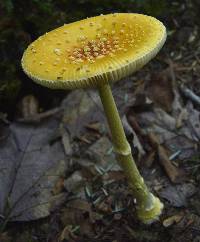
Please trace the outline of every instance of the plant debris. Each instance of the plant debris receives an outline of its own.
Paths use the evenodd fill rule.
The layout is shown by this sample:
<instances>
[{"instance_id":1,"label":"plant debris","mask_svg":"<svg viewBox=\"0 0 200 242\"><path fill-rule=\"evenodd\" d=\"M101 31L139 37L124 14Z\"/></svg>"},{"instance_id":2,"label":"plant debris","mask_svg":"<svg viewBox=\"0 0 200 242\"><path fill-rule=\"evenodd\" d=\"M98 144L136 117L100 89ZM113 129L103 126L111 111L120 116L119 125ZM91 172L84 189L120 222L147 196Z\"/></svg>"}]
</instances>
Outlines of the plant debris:
<instances>
[{"instance_id":1,"label":"plant debris","mask_svg":"<svg viewBox=\"0 0 200 242\"><path fill-rule=\"evenodd\" d=\"M8 136L1 140L0 153L0 187L1 191L0 202L0 212L2 215L2 226L9 221L26 221L33 220L48 216L50 214L51 204L56 197L52 193L53 188L57 180L64 174L66 167L66 161L64 155L63 149L60 142L53 142L53 137L59 123L54 119L50 119L36 126L13 123L8 127Z\"/></svg>"}]
</instances>

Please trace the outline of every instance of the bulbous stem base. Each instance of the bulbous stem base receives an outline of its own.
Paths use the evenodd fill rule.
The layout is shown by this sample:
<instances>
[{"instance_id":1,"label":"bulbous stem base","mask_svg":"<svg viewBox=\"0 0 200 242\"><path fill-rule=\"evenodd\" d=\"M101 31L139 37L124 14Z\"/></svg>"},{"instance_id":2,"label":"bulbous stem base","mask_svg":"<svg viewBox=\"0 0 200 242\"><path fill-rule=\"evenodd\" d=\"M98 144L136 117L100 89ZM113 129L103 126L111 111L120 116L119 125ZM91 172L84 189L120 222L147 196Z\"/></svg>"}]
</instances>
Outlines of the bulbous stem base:
<instances>
[{"instance_id":1,"label":"bulbous stem base","mask_svg":"<svg viewBox=\"0 0 200 242\"><path fill-rule=\"evenodd\" d=\"M161 215L164 205L163 204L160 200L151 193L150 194L151 197L152 195L151 208L147 207L146 206L141 204L140 206L136 207L137 209L137 216L139 220L146 224L150 224L158 220L160 215Z\"/></svg>"}]
</instances>

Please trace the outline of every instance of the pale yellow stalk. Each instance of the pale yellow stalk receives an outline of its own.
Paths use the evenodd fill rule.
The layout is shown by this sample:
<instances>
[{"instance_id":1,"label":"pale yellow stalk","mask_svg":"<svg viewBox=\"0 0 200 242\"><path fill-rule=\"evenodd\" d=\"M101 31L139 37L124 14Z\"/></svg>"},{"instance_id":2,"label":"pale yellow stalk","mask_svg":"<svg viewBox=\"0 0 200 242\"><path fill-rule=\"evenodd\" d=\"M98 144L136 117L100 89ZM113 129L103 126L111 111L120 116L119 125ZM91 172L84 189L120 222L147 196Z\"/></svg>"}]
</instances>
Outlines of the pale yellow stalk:
<instances>
[{"instance_id":1,"label":"pale yellow stalk","mask_svg":"<svg viewBox=\"0 0 200 242\"><path fill-rule=\"evenodd\" d=\"M99 85L98 89L105 112L112 136L112 140L117 159L127 179L128 183L136 202L137 215L140 220L145 223L151 223L158 218L162 211L163 205L158 198L153 195L149 190L144 182L144 181L138 170L132 155L130 146L126 138L125 134L119 114L113 97L111 89L109 84Z\"/></svg>"}]
</instances>

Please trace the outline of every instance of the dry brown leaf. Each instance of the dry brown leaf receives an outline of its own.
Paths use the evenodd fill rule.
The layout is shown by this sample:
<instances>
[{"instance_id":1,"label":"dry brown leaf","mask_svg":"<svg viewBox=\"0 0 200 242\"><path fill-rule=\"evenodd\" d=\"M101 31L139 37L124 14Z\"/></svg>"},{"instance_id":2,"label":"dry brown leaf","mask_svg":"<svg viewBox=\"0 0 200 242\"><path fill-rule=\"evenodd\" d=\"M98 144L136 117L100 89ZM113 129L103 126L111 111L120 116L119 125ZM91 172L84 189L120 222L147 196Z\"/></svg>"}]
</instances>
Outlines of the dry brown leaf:
<instances>
[{"instance_id":1,"label":"dry brown leaf","mask_svg":"<svg viewBox=\"0 0 200 242\"><path fill-rule=\"evenodd\" d=\"M145 167L150 168L152 165L155 159L156 153L156 151L154 150L152 150L146 154L142 159L141 163L144 164Z\"/></svg>"},{"instance_id":2,"label":"dry brown leaf","mask_svg":"<svg viewBox=\"0 0 200 242\"><path fill-rule=\"evenodd\" d=\"M185 177L185 172L181 169L174 166L169 159L169 155L168 157L166 150L163 146L159 145L158 148L158 152L159 162L164 168L168 176L173 183L178 183L184 179Z\"/></svg>"},{"instance_id":3,"label":"dry brown leaf","mask_svg":"<svg viewBox=\"0 0 200 242\"><path fill-rule=\"evenodd\" d=\"M66 226L70 225L74 227L75 226L79 226L79 233L83 235L88 235L86 236L90 237L94 236L93 223L95 222L95 218L94 214L92 210L91 204L90 204L85 200L78 199L68 202L66 207L63 211L63 213L61 219L64 226Z\"/></svg>"},{"instance_id":4,"label":"dry brown leaf","mask_svg":"<svg viewBox=\"0 0 200 242\"><path fill-rule=\"evenodd\" d=\"M172 108L172 104L174 99L173 87L172 80L171 80L169 72L170 71L168 68L159 73L154 74L151 79L146 88L147 96L155 103L160 107L166 111L169 112L171 112Z\"/></svg>"},{"instance_id":5,"label":"dry brown leaf","mask_svg":"<svg viewBox=\"0 0 200 242\"><path fill-rule=\"evenodd\" d=\"M171 151L170 155L180 150L180 154L178 158L181 160L187 159L192 156L197 155L197 151L196 147L199 142L199 133L200 133L199 129L199 125L200 119L199 121L200 112L199 112L190 106L187 105L186 107L189 113L188 118L184 123L181 128L178 129L176 126L177 122L176 121L176 117L171 116L160 108L154 107L152 111L148 111L137 114L137 120L140 126L143 127L143 132L147 134L147 133L152 132L158 137L159 144L165 145L165 147Z\"/></svg>"},{"instance_id":6,"label":"dry brown leaf","mask_svg":"<svg viewBox=\"0 0 200 242\"><path fill-rule=\"evenodd\" d=\"M78 238L73 232L73 230L72 226L66 226L61 233L61 234L59 238L59 242L65 241L67 240L69 242L73 242L77 241L77 237Z\"/></svg>"},{"instance_id":7,"label":"dry brown leaf","mask_svg":"<svg viewBox=\"0 0 200 242\"><path fill-rule=\"evenodd\" d=\"M99 211L106 214L111 213L112 213L113 209L112 210L113 197L111 196L106 197L103 201L102 201L99 203L95 204L95 208Z\"/></svg>"},{"instance_id":8,"label":"dry brown leaf","mask_svg":"<svg viewBox=\"0 0 200 242\"><path fill-rule=\"evenodd\" d=\"M62 146L59 140L52 143L52 139L56 133L59 125L59 121L53 118L45 121L37 125L28 125L16 123L12 123L9 128L9 135L3 140L1 140L0 151L0 168L3 172L0 172L0 213L4 216L6 221L10 220L15 221L26 221L35 220L50 215L51 203L57 195L53 195L52 191L58 179L64 175L66 168L66 162Z\"/></svg>"},{"instance_id":9,"label":"dry brown leaf","mask_svg":"<svg viewBox=\"0 0 200 242\"><path fill-rule=\"evenodd\" d=\"M53 194L56 195L60 194L63 190L64 188L64 179L65 178L61 177L56 181L56 183L52 191Z\"/></svg>"},{"instance_id":10,"label":"dry brown leaf","mask_svg":"<svg viewBox=\"0 0 200 242\"><path fill-rule=\"evenodd\" d=\"M171 161L170 161L168 152L164 146L160 145L158 138L155 134L151 132L151 133L148 134L148 137L149 141L154 148L155 149L156 149L158 156L158 160L159 162L162 166L167 174L169 178L172 182L177 183L183 180L184 177L185 179L185 174L183 170L174 166Z\"/></svg>"},{"instance_id":11,"label":"dry brown leaf","mask_svg":"<svg viewBox=\"0 0 200 242\"><path fill-rule=\"evenodd\" d=\"M96 166L97 168L97 166L104 169L105 170L109 169L110 170L117 170L115 171L121 170L121 169L117 163L115 157L114 150L113 152L113 147L111 142L106 136L102 136L102 137L92 144L86 152L86 153L94 163Z\"/></svg>"},{"instance_id":12,"label":"dry brown leaf","mask_svg":"<svg viewBox=\"0 0 200 242\"><path fill-rule=\"evenodd\" d=\"M168 176L172 182L181 182L179 181L183 178L184 172L184 171L179 168L175 167L169 159L169 156L166 149L165 150L164 146L160 145L160 142L159 137L152 132L148 132L146 135L141 129L134 117L129 117L130 123L135 127L138 132L142 137L143 138L148 141L153 150L149 153L149 156L145 157L143 157L144 162L150 162L148 165L148 167L150 167L152 163L156 153L158 154L158 160L165 170Z\"/></svg>"},{"instance_id":13,"label":"dry brown leaf","mask_svg":"<svg viewBox=\"0 0 200 242\"><path fill-rule=\"evenodd\" d=\"M71 138L78 137L85 133L86 131L86 126L91 123L98 122L104 120L104 116L100 109L97 105L100 105L100 101L97 95L93 92L90 94L83 90L77 90L72 92L68 95L66 99L64 99L62 105L64 109L64 113L62 121L63 122L63 126L67 129L69 133Z\"/></svg>"},{"instance_id":14,"label":"dry brown leaf","mask_svg":"<svg viewBox=\"0 0 200 242\"><path fill-rule=\"evenodd\" d=\"M170 150L172 155L178 151L181 151L178 158L181 160L190 158L190 157L198 154L196 148L200 138L200 127L199 123L200 112L194 109L193 105L189 102L184 106L180 95L173 82L175 82L175 78L172 72L171 66L163 72L162 72L155 78L154 83L152 79L150 83L147 87L146 94L155 101L161 105L154 106L153 105L151 109L144 111L137 110L137 119L139 126L143 127L142 136L147 133L152 132L157 135L159 140L159 144L164 144ZM171 111L171 114L167 113L167 112ZM134 112L134 106L133 109Z\"/></svg>"},{"instance_id":15,"label":"dry brown leaf","mask_svg":"<svg viewBox=\"0 0 200 242\"><path fill-rule=\"evenodd\" d=\"M197 188L191 183L182 183L184 184L173 185L169 184L164 188L162 190L158 191L159 196L160 196L170 202L171 206L178 207L186 207L188 202L188 198L189 198L193 195L194 195L197 190Z\"/></svg>"}]
</instances>

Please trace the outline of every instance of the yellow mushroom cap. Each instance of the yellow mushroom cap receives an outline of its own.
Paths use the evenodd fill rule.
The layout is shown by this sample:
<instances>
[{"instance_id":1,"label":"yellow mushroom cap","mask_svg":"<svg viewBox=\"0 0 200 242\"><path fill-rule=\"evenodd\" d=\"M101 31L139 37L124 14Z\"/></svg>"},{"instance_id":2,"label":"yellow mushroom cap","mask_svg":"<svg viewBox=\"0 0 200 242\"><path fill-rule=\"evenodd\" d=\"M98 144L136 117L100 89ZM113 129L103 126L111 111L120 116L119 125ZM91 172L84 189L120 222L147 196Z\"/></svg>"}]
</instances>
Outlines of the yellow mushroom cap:
<instances>
[{"instance_id":1,"label":"yellow mushroom cap","mask_svg":"<svg viewBox=\"0 0 200 242\"><path fill-rule=\"evenodd\" d=\"M134 72L139 69L152 59L156 55L163 45L166 39L166 30L163 24L158 20L152 17L140 14L126 13L116 13L89 18L69 24L65 25L47 33L40 37L29 45L22 58L22 65L23 69L27 75L38 83L50 88L67 89L94 87L102 84L106 82L114 82Z\"/></svg>"}]
</instances>

